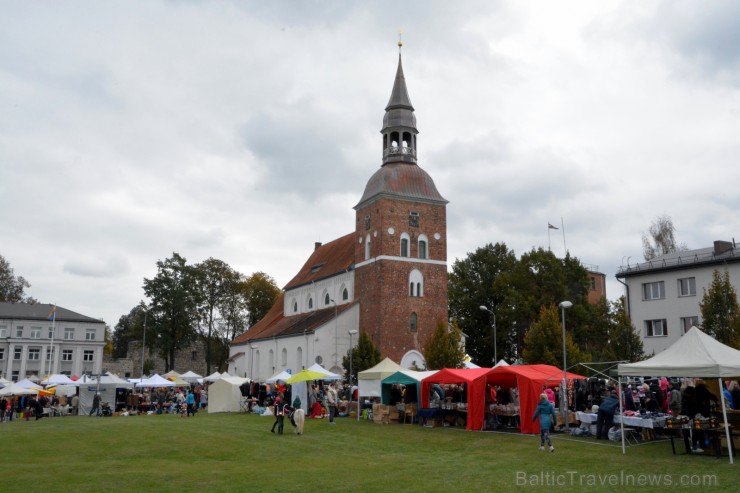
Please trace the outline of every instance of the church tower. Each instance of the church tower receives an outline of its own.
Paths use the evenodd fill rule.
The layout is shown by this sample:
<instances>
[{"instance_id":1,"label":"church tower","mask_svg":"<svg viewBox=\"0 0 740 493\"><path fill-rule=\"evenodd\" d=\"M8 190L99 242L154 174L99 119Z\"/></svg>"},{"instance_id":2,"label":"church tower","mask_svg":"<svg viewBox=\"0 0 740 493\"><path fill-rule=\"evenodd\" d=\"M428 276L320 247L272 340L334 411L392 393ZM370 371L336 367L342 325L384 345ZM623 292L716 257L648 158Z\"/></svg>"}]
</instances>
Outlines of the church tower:
<instances>
[{"instance_id":1,"label":"church tower","mask_svg":"<svg viewBox=\"0 0 740 493\"><path fill-rule=\"evenodd\" d=\"M359 202L356 206L355 295L360 302L359 329L367 332L382 354L407 367L415 363L420 366L424 344L440 323L448 324L447 273L446 201L439 193L432 179L417 163L418 130L403 71L399 43L398 66L391 96L386 108L381 131L383 152L381 166L370 179Z\"/></svg>"}]
</instances>

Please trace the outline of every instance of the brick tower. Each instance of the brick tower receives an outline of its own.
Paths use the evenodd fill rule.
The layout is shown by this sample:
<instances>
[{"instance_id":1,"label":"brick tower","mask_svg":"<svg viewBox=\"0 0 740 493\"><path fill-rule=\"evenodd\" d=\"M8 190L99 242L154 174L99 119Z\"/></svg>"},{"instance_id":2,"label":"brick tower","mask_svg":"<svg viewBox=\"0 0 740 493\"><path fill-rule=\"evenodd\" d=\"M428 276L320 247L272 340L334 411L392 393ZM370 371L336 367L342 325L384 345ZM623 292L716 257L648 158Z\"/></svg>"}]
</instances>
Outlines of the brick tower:
<instances>
[{"instance_id":1,"label":"brick tower","mask_svg":"<svg viewBox=\"0 0 740 493\"><path fill-rule=\"evenodd\" d=\"M416 120L407 90L399 51L397 72L390 100L386 108L381 132L383 153L381 168L370 178L359 202L356 206L355 283L356 296L360 301L359 328L367 332L382 354L402 364L421 363L418 358L428 338L440 323L446 324L448 319L447 274L446 201L439 193L432 179L417 163L417 135Z\"/></svg>"}]
</instances>

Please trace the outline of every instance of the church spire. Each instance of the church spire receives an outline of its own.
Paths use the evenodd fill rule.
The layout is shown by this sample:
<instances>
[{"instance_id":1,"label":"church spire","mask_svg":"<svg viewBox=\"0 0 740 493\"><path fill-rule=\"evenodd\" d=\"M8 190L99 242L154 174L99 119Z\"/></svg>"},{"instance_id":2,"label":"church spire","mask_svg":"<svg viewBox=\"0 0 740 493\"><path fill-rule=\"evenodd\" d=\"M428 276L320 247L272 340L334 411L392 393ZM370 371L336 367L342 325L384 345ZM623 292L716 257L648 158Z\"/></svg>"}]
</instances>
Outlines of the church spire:
<instances>
[{"instance_id":1,"label":"church spire","mask_svg":"<svg viewBox=\"0 0 740 493\"><path fill-rule=\"evenodd\" d=\"M383 137L383 165L392 162L416 163L416 149L418 131L416 127L416 121L413 107L410 101L403 71L401 53L402 42L399 34L399 57L397 70L391 96L386 108L381 133Z\"/></svg>"}]
</instances>

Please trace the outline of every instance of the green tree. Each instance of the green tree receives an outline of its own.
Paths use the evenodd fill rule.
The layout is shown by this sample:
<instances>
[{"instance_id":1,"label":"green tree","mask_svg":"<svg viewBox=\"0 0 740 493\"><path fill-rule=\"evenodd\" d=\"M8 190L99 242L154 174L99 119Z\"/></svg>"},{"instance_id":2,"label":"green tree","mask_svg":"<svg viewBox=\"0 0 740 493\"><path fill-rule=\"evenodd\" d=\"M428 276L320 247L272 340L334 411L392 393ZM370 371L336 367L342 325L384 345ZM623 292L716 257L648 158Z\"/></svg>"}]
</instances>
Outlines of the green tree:
<instances>
[{"instance_id":1,"label":"green tree","mask_svg":"<svg viewBox=\"0 0 740 493\"><path fill-rule=\"evenodd\" d=\"M607 336L607 346L610 352L608 361L624 361L635 362L645 359L644 346L639 334L634 327L627 313L625 297L621 296L617 301L610 304L610 323Z\"/></svg>"},{"instance_id":2,"label":"green tree","mask_svg":"<svg viewBox=\"0 0 740 493\"><path fill-rule=\"evenodd\" d=\"M166 371L173 369L176 351L187 347L196 337L196 328L198 321L198 308L201 304L196 287L196 277L192 266L187 266L186 259L174 252L171 258L157 262L157 275L151 279L144 279L144 292L151 301L149 315L155 336L155 344L165 362Z\"/></svg>"},{"instance_id":3,"label":"green tree","mask_svg":"<svg viewBox=\"0 0 740 493\"><path fill-rule=\"evenodd\" d=\"M7 260L0 254L0 302L29 303L37 303L35 299L25 296L25 289L31 286L22 276L15 276L13 269Z\"/></svg>"},{"instance_id":4,"label":"green tree","mask_svg":"<svg viewBox=\"0 0 740 493\"><path fill-rule=\"evenodd\" d=\"M729 272L725 269L724 273L714 270L712 276L712 282L708 289L704 289L704 295L700 304L703 331L710 335L720 342L740 350L740 309L735 288L731 285Z\"/></svg>"},{"instance_id":5,"label":"green tree","mask_svg":"<svg viewBox=\"0 0 740 493\"><path fill-rule=\"evenodd\" d=\"M365 330L361 330L358 341L357 346L351 349L352 355L352 375L350 375L349 368L350 359L348 350L347 355L343 356L342 365L345 370L345 375L349 377L349 381L353 382L357 382L357 373L368 369L378 364L381 360L381 354L379 350L373 343L371 339Z\"/></svg>"},{"instance_id":6,"label":"green tree","mask_svg":"<svg viewBox=\"0 0 740 493\"><path fill-rule=\"evenodd\" d=\"M217 322L219 315L218 308L222 306L228 295L227 290L233 283L239 279L239 274L223 261L213 258L209 258L193 267L195 286L199 302L198 311L201 327L203 327L202 334L206 347L206 372L210 375L212 361L214 357L212 353L212 342L219 326Z\"/></svg>"},{"instance_id":7,"label":"green tree","mask_svg":"<svg viewBox=\"0 0 740 493\"><path fill-rule=\"evenodd\" d=\"M145 315L145 306L143 302L132 308L129 313L120 317L112 335L112 356L116 358L125 358L128 354L129 343L133 341L142 341Z\"/></svg>"},{"instance_id":8,"label":"green tree","mask_svg":"<svg viewBox=\"0 0 740 493\"><path fill-rule=\"evenodd\" d=\"M220 323L221 327L220 331L227 348L228 343L243 332L248 326L247 289L247 285L243 275L239 274L237 278L228 278L225 288L225 293L219 306L221 317Z\"/></svg>"},{"instance_id":9,"label":"green tree","mask_svg":"<svg viewBox=\"0 0 740 493\"><path fill-rule=\"evenodd\" d=\"M523 353L524 358L528 364L548 364L562 368L563 358L563 333L559 310L553 303L542 306L538 320L532 326L527 333ZM572 369L577 363L588 361L571 336L571 331L566 330L565 338L567 357L567 366ZM566 317L566 329L571 325Z\"/></svg>"},{"instance_id":10,"label":"green tree","mask_svg":"<svg viewBox=\"0 0 740 493\"><path fill-rule=\"evenodd\" d=\"M642 237L643 249L643 253L645 261L670 253L687 250L686 244L681 243L677 243L675 236L675 227L670 216L665 213L655 219L652 223L647 233L643 233Z\"/></svg>"},{"instance_id":11,"label":"green tree","mask_svg":"<svg viewBox=\"0 0 740 493\"><path fill-rule=\"evenodd\" d=\"M245 288L246 306L248 313L247 322L247 326L250 327L260 321L266 314L274 304L281 292L276 283L271 277L263 272L255 272L245 280Z\"/></svg>"},{"instance_id":12,"label":"green tree","mask_svg":"<svg viewBox=\"0 0 740 493\"><path fill-rule=\"evenodd\" d=\"M449 328L445 323L438 324L436 330L428 340L424 348L424 356L426 363L426 368L432 370L446 368L462 368L464 363L465 353L462 342L462 333L454 322Z\"/></svg>"}]
</instances>

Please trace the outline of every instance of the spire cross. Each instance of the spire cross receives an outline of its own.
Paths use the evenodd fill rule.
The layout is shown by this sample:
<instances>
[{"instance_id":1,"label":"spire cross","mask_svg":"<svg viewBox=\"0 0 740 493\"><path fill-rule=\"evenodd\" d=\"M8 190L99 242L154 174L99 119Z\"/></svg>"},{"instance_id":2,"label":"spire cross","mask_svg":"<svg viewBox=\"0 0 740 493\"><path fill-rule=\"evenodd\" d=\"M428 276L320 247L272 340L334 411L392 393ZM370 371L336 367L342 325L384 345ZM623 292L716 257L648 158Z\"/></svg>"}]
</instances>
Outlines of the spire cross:
<instances>
[{"instance_id":1,"label":"spire cross","mask_svg":"<svg viewBox=\"0 0 740 493\"><path fill-rule=\"evenodd\" d=\"M402 30L399 30L399 35L398 44L397 42L399 49L399 54L401 51L401 49L403 45L402 38Z\"/></svg>"}]
</instances>

